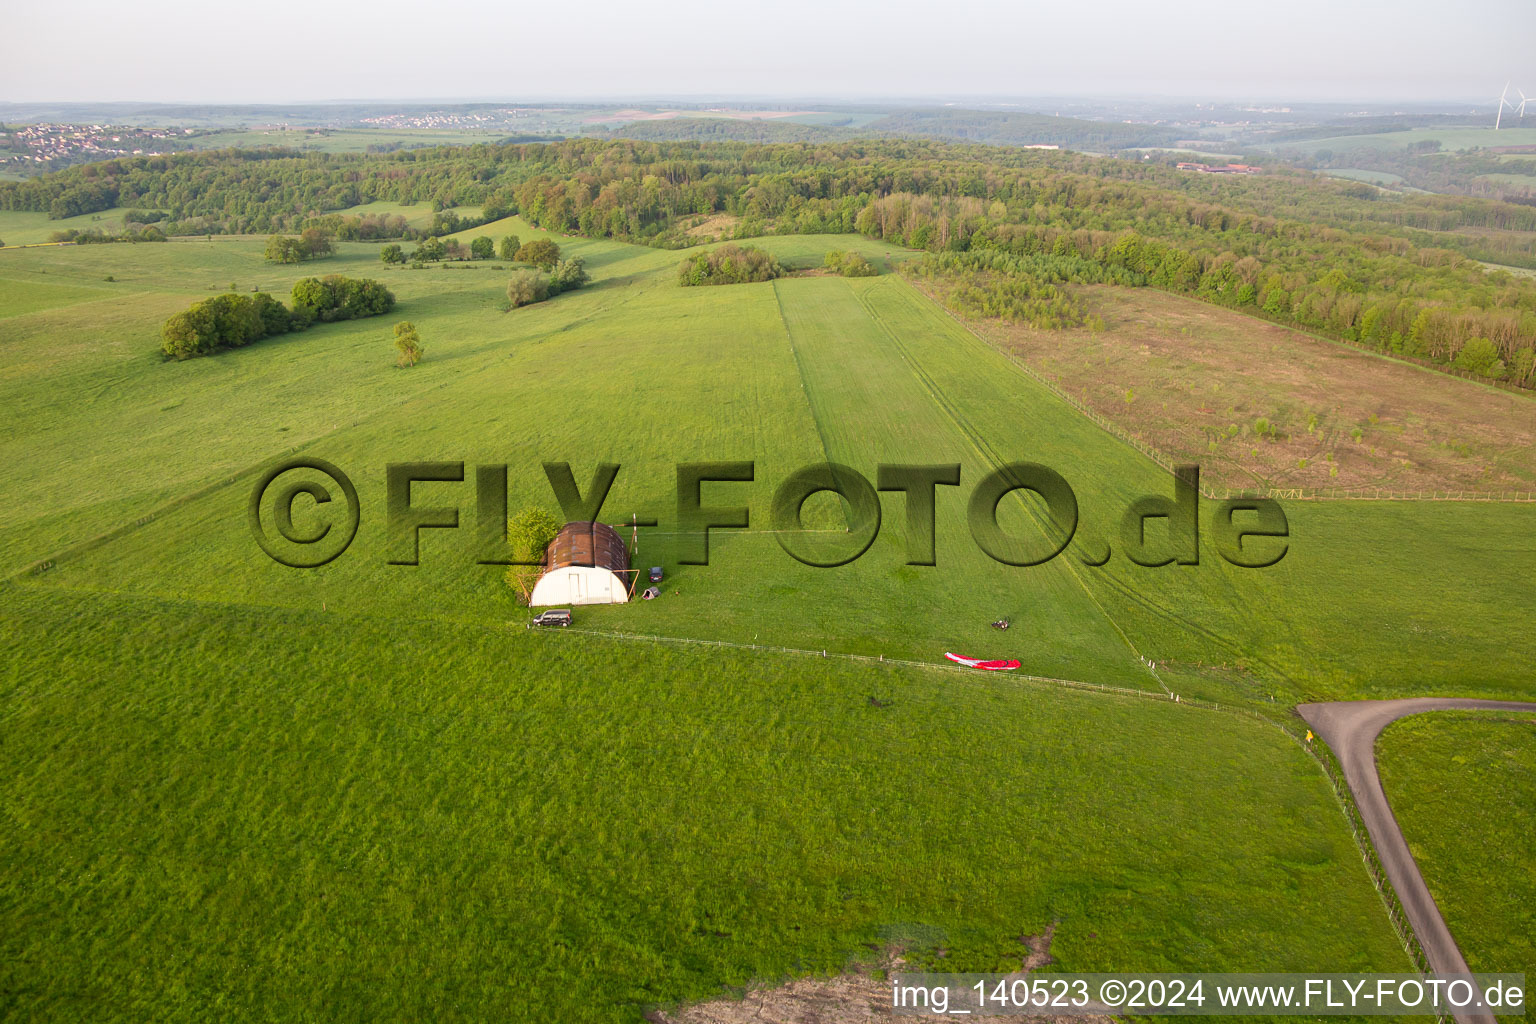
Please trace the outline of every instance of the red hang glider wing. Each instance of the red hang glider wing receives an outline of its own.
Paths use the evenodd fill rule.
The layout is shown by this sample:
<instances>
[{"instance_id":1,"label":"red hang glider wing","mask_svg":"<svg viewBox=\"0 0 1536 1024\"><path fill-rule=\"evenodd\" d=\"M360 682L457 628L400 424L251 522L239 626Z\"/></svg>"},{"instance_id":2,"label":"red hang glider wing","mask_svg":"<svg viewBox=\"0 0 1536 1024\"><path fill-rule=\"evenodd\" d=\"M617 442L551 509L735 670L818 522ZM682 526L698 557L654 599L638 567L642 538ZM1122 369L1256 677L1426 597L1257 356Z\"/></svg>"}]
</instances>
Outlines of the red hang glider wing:
<instances>
[{"instance_id":1,"label":"red hang glider wing","mask_svg":"<svg viewBox=\"0 0 1536 1024\"><path fill-rule=\"evenodd\" d=\"M945 657L952 661L965 666L986 670L1014 670L1020 668L1020 662L1016 660L987 660L967 658L946 651Z\"/></svg>"}]
</instances>

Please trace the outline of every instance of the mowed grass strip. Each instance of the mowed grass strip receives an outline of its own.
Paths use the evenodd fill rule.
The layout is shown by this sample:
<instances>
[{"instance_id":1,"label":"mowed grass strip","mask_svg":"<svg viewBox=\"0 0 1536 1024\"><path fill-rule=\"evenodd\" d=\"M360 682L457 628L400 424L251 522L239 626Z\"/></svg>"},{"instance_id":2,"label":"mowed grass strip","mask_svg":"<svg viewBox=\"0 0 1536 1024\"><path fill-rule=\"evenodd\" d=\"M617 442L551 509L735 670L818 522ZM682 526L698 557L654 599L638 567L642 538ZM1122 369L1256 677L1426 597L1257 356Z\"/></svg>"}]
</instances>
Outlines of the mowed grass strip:
<instances>
[{"instance_id":1,"label":"mowed grass strip","mask_svg":"<svg viewBox=\"0 0 1536 1024\"><path fill-rule=\"evenodd\" d=\"M1025 953L1018 938L1056 924L1053 952L1066 970L1401 970L1407 967L1322 775L1295 744L1264 722L1173 705L1032 687L1006 679L740 652L633 645L388 616L328 614L7 588L0 606L0 767L7 780L0 840L0 984L15 1015L107 1021L461 1019L637 1021L648 1006L706 998L751 981L836 971L899 938L944 970L1006 970Z\"/></svg>"},{"instance_id":2,"label":"mowed grass strip","mask_svg":"<svg viewBox=\"0 0 1536 1024\"><path fill-rule=\"evenodd\" d=\"M1474 972L1532 972L1536 967L1536 880L1530 857L1531 837L1536 834L1536 715L1445 711L1408 716L1388 726L1378 740L1376 756L1384 790L1420 869L1468 964Z\"/></svg>"},{"instance_id":3,"label":"mowed grass strip","mask_svg":"<svg viewBox=\"0 0 1536 1024\"><path fill-rule=\"evenodd\" d=\"M878 464L961 464L961 487L941 487L936 532L942 540L934 567L905 566L907 528L904 498L894 493L885 500L890 514L876 552L850 567L847 601L883 602L883 622L902 621L904 634L927 644L930 658L962 640L983 653L1001 651L1040 674L1121 681L1156 689L1064 558L1033 567L1005 566L987 556L972 539L966 516L966 497L989 473L1008 462L1050 458L1029 445L1027 423L1014 419L984 436L953 406L951 395L975 385L1020 417L1032 396L1020 393L1009 376L988 375L1000 367L982 368L976 380L937 385L926 369L930 364L954 372L977 357L962 337L951 337L942 321L924 321L924 308L904 305L911 289L893 277L864 283L824 277L780 282L775 285L828 456L874 480ZM1043 552L1045 534L1020 501L1009 500L999 507L999 521L1015 536L1035 538ZM1000 635L987 624L1008 617L1018 627ZM893 575L902 582L898 588L883 583ZM882 317L895 321L895 335Z\"/></svg>"}]
</instances>

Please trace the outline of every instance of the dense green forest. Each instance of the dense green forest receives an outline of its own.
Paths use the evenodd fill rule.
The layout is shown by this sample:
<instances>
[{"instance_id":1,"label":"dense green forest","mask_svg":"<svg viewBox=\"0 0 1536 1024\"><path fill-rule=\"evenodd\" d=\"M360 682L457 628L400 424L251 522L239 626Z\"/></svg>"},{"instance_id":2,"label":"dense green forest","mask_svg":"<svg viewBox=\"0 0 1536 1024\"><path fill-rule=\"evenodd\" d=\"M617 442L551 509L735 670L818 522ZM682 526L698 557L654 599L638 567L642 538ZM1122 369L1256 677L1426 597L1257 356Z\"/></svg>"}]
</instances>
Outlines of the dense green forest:
<instances>
[{"instance_id":1,"label":"dense green forest","mask_svg":"<svg viewBox=\"0 0 1536 1024\"><path fill-rule=\"evenodd\" d=\"M814 144L655 142L586 139L547 144L464 146L369 156L244 150L108 161L0 187L0 208L48 211L60 217L124 206L159 211L165 233L270 233L346 223L345 210L369 202L429 203L441 212L434 234L515 212L546 230L680 248L699 242L685 233L688 220L726 214L736 239L771 233L852 232L931 252L998 252L1067 271L1039 285L1112 279L1162 288L1403 356L1529 386L1536 374L1536 281L1479 266L1475 259L1536 266L1536 207L1465 196L1385 196L1367 185L1323 180L1301 171L1248 176L1189 174L1157 160L1119 160L1070 153L904 139ZM1037 312L1057 297L1032 283L991 297ZM483 216L469 222L448 210L479 206Z\"/></svg>"}]
</instances>

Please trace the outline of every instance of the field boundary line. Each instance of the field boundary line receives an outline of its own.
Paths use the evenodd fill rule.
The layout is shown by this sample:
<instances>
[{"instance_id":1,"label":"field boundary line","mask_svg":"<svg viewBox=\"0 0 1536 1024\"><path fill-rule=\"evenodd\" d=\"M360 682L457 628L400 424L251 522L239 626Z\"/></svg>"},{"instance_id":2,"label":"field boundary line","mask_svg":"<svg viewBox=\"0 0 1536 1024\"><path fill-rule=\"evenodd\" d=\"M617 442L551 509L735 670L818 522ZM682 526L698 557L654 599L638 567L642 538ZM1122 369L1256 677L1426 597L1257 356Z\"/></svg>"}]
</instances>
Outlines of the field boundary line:
<instances>
[{"instance_id":1,"label":"field boundary line","mask_svg":"<svg viewBox=\"0 0 1536 1024\"><path fill-rule=\"evenodd\" d=\"M242 468L211 482L205 484L188 493L171 498L130 522L112 528L71 545L59 552L25 567L8 577L11 582L30 576L39 576L56 567L59 562L73 558L110 543L186 505L232 485L242 479L253 475L263 468L266 462ZM270 458L275 458L296 453L314 442L307 442L285 449Z\"/></svg>"},{"instance_id":2,"label":"field boundary line","mask_svg":"<svg viewBox=\"0 0 1536 1024\"><path fill-rule=\"evenodd\" d=\"M566 627L544 631L553 634L579 634L626 641L685 645L803 656L894 667L924 669L971 676L979 670L946 662L909 659L792 647L779 645L638 633L614 630L601 630L578 627ZM1170 693L1012 671L987 673L989 677L1022 682L1031 682L1090 692L1134 696L1210 710L1230 710L1236 707L1193 698L1186 699Z\"/></svg>"}]
</instances>

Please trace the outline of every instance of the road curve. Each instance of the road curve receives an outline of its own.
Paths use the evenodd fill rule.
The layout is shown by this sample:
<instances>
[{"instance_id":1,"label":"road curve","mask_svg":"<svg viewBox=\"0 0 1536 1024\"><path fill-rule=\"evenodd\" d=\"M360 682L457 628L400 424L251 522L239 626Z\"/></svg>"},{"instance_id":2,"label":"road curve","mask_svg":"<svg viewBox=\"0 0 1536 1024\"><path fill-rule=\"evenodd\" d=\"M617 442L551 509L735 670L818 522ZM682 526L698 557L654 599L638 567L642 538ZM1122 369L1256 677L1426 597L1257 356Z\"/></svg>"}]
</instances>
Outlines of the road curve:
<instances>
[{"instance_id":1,"label":"road curve","mask_svg":"<svg viewBox=\"0 0 1536 1024\"><path fill-rule=\"evenodd\" d=\"M1471 974L1470 970L1429 891L1392 812L1380 781L1375 759L1375 741L1388 724L1406 715L1439 710L1536 711L1536 703L1450 698L1415 698L1409 699L1335 702L1298 705L1297 711L1337 756L1375 848L1433 971L1437 975ZM1485 1012L1456 1012L1458 1024L1494 1024L1495 1016Z\"/></svg>"}]
</instances>

